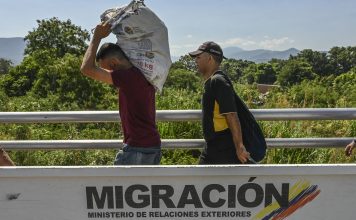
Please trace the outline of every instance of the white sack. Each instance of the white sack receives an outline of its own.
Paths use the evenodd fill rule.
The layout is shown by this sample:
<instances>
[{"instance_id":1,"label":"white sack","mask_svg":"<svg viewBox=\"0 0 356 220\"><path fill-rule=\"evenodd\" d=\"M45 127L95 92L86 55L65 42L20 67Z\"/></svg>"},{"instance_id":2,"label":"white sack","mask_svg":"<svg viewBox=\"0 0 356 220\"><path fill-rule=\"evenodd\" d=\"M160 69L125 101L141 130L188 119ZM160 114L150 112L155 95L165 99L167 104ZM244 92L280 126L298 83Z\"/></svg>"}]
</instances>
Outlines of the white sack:
<instances>
[{"instance_id":1,"label":"white sack","mask_svg":"<svg viewBox=\"0 0 356 220\"><path fill-rule=\"evenodd\" d=\"M101 20L109 22L112 26L112 31L117 37L117 43L129 58L133 65L141 70L145 77L157 90L161 91L166 80L172 63L170 53L168 35L168 30L164 23L160 20L156 14L143 4L143 1L136 1L131 2L129 5L118 8L109 9L101 15Z\"/></svg>"}]
</instances>

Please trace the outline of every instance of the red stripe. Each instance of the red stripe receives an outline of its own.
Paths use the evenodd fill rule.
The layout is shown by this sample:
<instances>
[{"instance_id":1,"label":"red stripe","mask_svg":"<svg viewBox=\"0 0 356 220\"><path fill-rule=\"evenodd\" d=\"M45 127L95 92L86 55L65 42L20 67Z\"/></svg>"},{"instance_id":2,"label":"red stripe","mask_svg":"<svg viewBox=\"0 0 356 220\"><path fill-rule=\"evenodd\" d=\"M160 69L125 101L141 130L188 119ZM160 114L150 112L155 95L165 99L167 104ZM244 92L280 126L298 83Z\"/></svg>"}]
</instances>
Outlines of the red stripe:
<instances>
[{"instance_id":1,"label":"red stripe","mask_svg":"<svg viewBox=\"0 0 356 220\"><path fill-rule=\"evenodd\" d=\"M272 220L280 220L284 219L292 214L296 211L301 208L305 205L313 200L320 194L320 190L317 191L304 198L300 200L296 203L273 218Z\"/></svg>"}]
</instances>

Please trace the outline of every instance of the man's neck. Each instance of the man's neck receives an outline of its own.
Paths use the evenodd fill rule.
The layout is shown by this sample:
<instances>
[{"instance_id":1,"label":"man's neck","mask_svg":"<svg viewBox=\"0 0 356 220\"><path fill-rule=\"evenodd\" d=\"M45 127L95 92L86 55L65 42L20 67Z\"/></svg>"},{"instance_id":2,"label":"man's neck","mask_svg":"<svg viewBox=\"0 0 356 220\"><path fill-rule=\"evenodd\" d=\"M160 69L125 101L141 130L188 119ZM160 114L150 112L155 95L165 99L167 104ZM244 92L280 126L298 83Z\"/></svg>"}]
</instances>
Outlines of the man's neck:
<instances>
[{"instance_id":1,"label":"man's neck","mask_svg":"<svg viewBox=\"0 0 356 220\"><path fill-rule=\"evenodd\" d=\"M131 62L127 61L128 62L123 62L118 65L116 69L117 70L128 70L132 68L133 66Z\"/></svg>"},{"instance_id":2,"label":"man's neck","mask_svg":"<svg viewBox=\"0 0 356 220\"><path fill-rule=\"evenodd\" d=\"M206 74L204 74L203 79L204 77L204 81L206 81L213 76L216 72L220 70L220 68L219 67L215 67L210 70L206 72L208 73Z\"/></svg>"},{"instance_id":3,"label":"man's neck","mask_svg":"<svg viewBox=\"0 0 356 220\"><path fill-rule=\"evenodd\" d=\"M126 70L130 69L134 66L129 62L128 62L124 64L123 64L122 68Z\"/></svg>"}]
</instances>

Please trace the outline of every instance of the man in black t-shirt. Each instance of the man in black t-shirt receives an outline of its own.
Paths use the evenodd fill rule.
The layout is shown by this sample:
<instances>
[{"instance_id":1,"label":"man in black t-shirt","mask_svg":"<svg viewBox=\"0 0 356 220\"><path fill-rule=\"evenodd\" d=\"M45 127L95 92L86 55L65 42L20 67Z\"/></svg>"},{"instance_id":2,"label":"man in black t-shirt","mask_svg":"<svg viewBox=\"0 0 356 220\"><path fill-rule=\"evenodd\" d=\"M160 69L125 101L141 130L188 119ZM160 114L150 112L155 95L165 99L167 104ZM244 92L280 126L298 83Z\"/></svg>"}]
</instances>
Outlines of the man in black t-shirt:
<instances>
[{"instance_id":1,"label":"man in black t-shirt","mask_svg":"<svg viewBox=\"0 0 356 220\"><path fill-rule=\"evenodd\" d=\"M15 166L14 162L11 159L5 150L0 147L0 166Z\"/></svg>"},{"instance_id":2,"label":"man in black t-shirt","mask_svg":"<svg viewBox=\"0 0 356 220\"><path fill-rule=\"evenodd\" d=\"M196 51L189 53L191 57L195 58L198 70L202 75L205 81L204 92L202 100L203 110L203 127L204 137L207 143L207 146L201 156L199 164L238 164L248 162L249 154L246 150L243 143L240 122L237 115L237 111L233 89L227 77L220 69L220 65L224 57L223 52L220 46L213 42L205 42Z\"/></svg>"}]
</instances>

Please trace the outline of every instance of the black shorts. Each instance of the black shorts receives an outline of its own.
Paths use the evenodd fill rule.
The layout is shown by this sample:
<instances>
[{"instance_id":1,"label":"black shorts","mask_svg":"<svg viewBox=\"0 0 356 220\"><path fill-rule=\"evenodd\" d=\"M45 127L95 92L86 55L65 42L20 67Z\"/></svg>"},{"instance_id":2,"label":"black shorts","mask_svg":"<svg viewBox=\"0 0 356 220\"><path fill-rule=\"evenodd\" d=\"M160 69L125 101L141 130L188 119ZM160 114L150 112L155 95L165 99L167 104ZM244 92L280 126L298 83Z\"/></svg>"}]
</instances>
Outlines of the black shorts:
<instances>
[{"instance_id":1,"label":"black shorts","mask_svg":"<svg viewBox=\"0 0 356 220\"><path fill-rule=\"evenodd\" d=\"M215 138L212 140L207 142L207 145L202 154L200 157L199 165L217 164L241 164L241 163L238 158L236 152L236 150L231 133L228 134L220 135Z\"/></svg>"}]
</instances>

